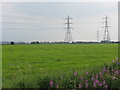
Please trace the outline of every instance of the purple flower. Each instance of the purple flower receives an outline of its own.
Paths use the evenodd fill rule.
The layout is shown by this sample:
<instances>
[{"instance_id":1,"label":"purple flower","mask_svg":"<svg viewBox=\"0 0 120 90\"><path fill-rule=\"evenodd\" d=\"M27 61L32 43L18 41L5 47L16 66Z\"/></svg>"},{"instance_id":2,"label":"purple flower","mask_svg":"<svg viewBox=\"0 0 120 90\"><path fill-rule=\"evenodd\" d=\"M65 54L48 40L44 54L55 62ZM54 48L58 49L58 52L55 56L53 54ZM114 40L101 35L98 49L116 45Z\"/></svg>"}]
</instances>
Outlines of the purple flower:
<instances>
[{"instance_id":1,"label":"purple flower","mask_svg":"<svg viewBox=\"0 0 120 90\"><path fill-rule=\"evenodd\" d=\"M112 80L115 80L116 78L117 77L112 77Z\"/></svg>"},{"instance_id":2,"label":"purple flower","mask_svg":"<svg viewBox=\"0 0 120 90\"><path fill-rule=\"evenodd\" d=\"M85 80L85 83L89 82L87 81L89 80Z\"/></svg>"},{"instance_id":3,"label":"purple flower","mask_svg":"<svg viewBox=\"0 0 120 90\"><path fill-rule=\"evenodd\" d=\"M94 81L94 77L92 77L91 80Z\"/></svg>"},{"instance_id":4,"label":"purple flower","mask_svg":"<svg viewBox=\"0 0 120 90\"><path fill-rule=\"evenodd\" d=\"M74 72L74 76L77 76L77 72Z\"/></svg>"},{"instance_id":5,"label":"purple flower","mask_svg":"<svg viewBox=\"0 0 120 90\"><path fill-rule=\"evenodd\" d=\"M118 58L116 58L116 61L118 61Z\"/></svg>"},{"instance_id":6,"label":"purple flower","mask_svg":"<svg viewBox=\"0 0 120 90\"><path fill-rule=\"evenodd\" d=\"M101 72L99 74L101 77L103 73Z\"/></svg>"},{"instance_id":7,"label":"purple flower","mask_svg":"<svg viewBox=\"0 0 120 90\"><path fill-rule=\"evenodd\" d=\"M87 82L85 87L87 88L88 87L88 83Z\"/></svg>"},{"instance_id":8,"label":"purple flower","mask_svg":"<svg viewBox=\"0 0 120 90\"><path fill-rule=\"evenodd\" d=\"M98 79L98 74L96 74L96 79Z\"/></svg>"},{"instance_id":9,"label":"purple flower","mask_svg":"<svg viewBox=\"0 0 120 90\"><path fill-rule=\"evenodd\" d=\"M113 63L116 61L112 60L112 64Z\"/></svg>"},{"instance_id":10,"label":"purple flower","mask_svg":"<svg viewBox=\"0 0 120 90\"><path fill-rule=\"evenodd\" d=\"M120 64L120 60L119 62L116 63L119 64Z\"/></svg>"},{"instance_id":11,"label":"purple flower","mask_svg":"<svg viewBox=\"0 0 120 90\"><path fill-rule=\"evenodd\" d=\"M93 87L96 87L96 83L95 84L94 82Z\"/></svg>"},{"instance_id":12,"label":"purple flower","mask_svg":"<svg viewBox=\"0 0 120 90\"><path fill-rule=\"evenodd\" d=\"M80 80L83 81L83 77L81 75Z\"/></svg>"},{"instance_id":13,"label":"purple flower","mask_svg":"<svg viewBox=\"0 0 120 90\"><path fill-rule=\"evenodd\" d=\"M82 83L80 83L78 87L78 88L82 88Z\"/></svg>"},{"instance_id":14,"label":"purple flower","mask_svg":"<svg viewBox=\"0 0 120 90\"><path fill-rule=\"evenodd\" d=\"M103 77L103 73L101 71L99 74L102 79Z\"/></svg>"},{"instance_id":15,"label":"purple flower","mask_svg":"<svg viewBox=\"0 0 120 90\"><path fill-rule=\"evenodd\" d=\"M105 88L108 88L108 85L105 85Z\"/></svg>"},{"instance_id":16,"label":"purple flower","mask_svg":"<svg viewBox=\"0 0 120 90\"><path fill-rule=\"evenodd\" d=\"M94 81L96 82L94 83L99 84L99 81L97 80Z\"/></svg>"},{"instance_id":17,"label":"purple flower","mask_svg":"<svg viewBox=\"0 0 120 90\"><path fill-rule=\"evenodd\" d=\"M119 73L119 71L117 70L113 73L116 75L120 74Z\"/></svg>"},{"instance_id":18,"label":"purple flower","mask_svg":"<svg viewBox=\"0 0 120 90\"><path fill-rule=\"evenodd\" d=\"M50 84L51 88L53 85L53 81L51 79Z\"/></svg>"},{"instance_id":19,"label":"purple flower","mask_svg":"<svg viewBox=\"0 0 120 90\"><path fill-rule=\"evenodd\" d=\"M59 85L57 83L56 88L59 88Z\"/></svg>"},{"instance_id":20,"label":"purple flower","mask_svg":"<svg viewBox=\"0 0 120 90\"><path fill-rule=\"evenodd\" d=\"M100 83L99 86L102 87L102 83Z\"/></svg>"},{"instance_id":21,"label":"purple flower","mask_svg":"<svg viewBox=\"0 0 120 90\"><path fill-rule=\"evenodd\" d=\"M90 73L86 72L84 73L87 75Z\"/></svg>"}]
</instances>

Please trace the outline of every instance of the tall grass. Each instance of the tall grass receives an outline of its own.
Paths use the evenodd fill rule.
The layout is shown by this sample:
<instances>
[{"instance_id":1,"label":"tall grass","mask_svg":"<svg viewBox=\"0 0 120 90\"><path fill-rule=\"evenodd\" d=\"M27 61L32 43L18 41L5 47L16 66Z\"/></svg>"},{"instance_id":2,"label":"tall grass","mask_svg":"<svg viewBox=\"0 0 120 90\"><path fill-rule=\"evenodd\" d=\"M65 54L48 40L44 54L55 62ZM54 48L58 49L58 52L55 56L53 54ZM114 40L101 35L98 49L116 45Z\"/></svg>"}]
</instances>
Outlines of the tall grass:
<instances>
[{"instance_id":1,"label":"tall grass","mask_svg":"<svg viewBox=\"0 0 120 90\"><path fill-rule=\"evenodd\" d=\"M82 75L78 74L78 72L73 72L73 74L72 74L61 76L62 77L57 79L55 78L56 79L51 79L49 82L49 84L48 88L70 88L74 89L79 88L120 88L120 59L117 58L111 62L113 63L109 65L105 65L100 69L102 70L95 69L95 71L87 71Z\"/></svg>"},{"instance_id":2,"label":"tall grass","mask_svg":"<svg viewBox=\"0 0 120 90\"><path fill-rule=\"evenodd\" d=\"M81 89L90 88L109 88L107 89L114 88L120 88L120 59L117 58L115 59L110 63L112 64L104 64L103 66L96 68L91 69L88 71L89 70L82 72L84 73L80 73L81 71L78 72L74 71L63 73L61 73L60 75L56 75L58 74L52 76L49 74L47 74L43 76L42 77L41 73L35 74L34 76L30 75L29 76L25 76L23 72L23 74L18 77L20 78L16 78L12 81L11 80L8 82L12 82L11 85L10 85L11 87L24 88L49 88L47 89L54 88L59 88L74 89L83 88ZM57 73L56 71L55 73Z\"/></svg>"}]
</instances>

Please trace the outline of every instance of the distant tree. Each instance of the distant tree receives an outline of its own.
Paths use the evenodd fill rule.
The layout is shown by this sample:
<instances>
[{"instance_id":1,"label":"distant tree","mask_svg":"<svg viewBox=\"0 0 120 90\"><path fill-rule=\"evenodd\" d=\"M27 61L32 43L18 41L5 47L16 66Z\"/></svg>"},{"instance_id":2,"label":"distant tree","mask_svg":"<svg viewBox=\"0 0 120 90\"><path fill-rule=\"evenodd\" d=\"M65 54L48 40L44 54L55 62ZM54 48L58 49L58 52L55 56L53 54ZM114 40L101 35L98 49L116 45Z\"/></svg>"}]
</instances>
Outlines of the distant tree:
<instances>
[{"instance_id":1,"label":"distant tree","mask_svg":"<svg viewBox=\"0 0 120 90\"><path fill-rule=\"evenodd\" d=\"M111 41L106 40L102 40L101 43L111 43Z\"/></svg>"},{"instance_id":2,"label":"distant tree","mask_svg":"<svg viewBox=\"0 0 120 90\"><path fill-rule=\"evenodd\" d=\"M39 41L36 41L36 44L39 44Z\"/></svg>"},{"instance_id":3,"label":"distant tree","mask_svg":"<svg viewBox=\"0 0 120 90\"><path fill-rule=\"evenodd\" d=\"M34 42L31 42L31 44L35 44L37 42L32 41Z\"/></svg>"},{"instance_id":4,"label":"distant tree","mask_svg":"<svg viewBox=\"0 0 120 90\"><path fill-rule=\"evenodd\" d=\"M11 40L11 45L15 45L16 44L12 41Z\"/></svg>"}]
</instances>

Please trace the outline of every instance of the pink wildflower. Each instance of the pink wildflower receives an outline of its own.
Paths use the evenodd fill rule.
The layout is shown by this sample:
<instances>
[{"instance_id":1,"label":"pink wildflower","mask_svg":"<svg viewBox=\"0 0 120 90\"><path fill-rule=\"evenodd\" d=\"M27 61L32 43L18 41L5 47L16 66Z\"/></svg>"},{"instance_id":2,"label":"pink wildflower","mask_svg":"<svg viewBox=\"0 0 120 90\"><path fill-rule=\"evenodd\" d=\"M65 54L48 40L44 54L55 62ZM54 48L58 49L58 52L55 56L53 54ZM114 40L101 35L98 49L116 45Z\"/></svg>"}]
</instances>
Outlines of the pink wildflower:
<instances>
[{"instance_id":1,"label":"pink wildflower","mask_svg":"<svg viewBox=\"0 0 120 90\"><path fill-rule=\"evenodd\" d=\"M89 80L85 80L85 83L89 82L87 81Z\"/></svg>"},{"instance_id":2,"label":"pink wildflower","mask_svg":"<svg viewBox=\"0 0 120 90\"><path fill-rule=\"evenodd\" d=\"M108 88L108 85L105 85L105 88Z\"/></svg>"},{"instance_id":3,"label":"pink wildflower","mask_svg":"<svg viewBox=\"0 0 120 90\"><path fill-rule=\"evenodd\" d=\"M96 87L96 83L94 83L93 86Z\"/></svg>"},{"instance_id":4,"label":"pink wildflower","mask_svg":"<svg viewBox=\"0 0 120 90\"><path fill-rule=\"evenodd\" d=\"M92 77L91 79L93 82L94 78L94 77Z\"/></svg>"},{"instance_id":5,"label":"pink wildflower","mask_svg":"<svg viewBox=\"0 0 120 90\"><path fill-rule=\"evenodd\" d=\"M80 80L83 81L83 77L81 75Z\"/></svg>"},{"instance_id":6,"label":"pink wildflower","mask_svg":"<svg viewBox=\"0 0 120 90\"><path fill-rule=\"evenodd\" d=\"M116 61L118 61L118 58L116 58Z\"/></svg>"},{"instance_id":7,"label":"pink wildflower","mask_svg":"<svg viewBox=\"0 0 120 90\"><path fill-rule=\"evenodd\" d=\"M102 87L102 83L100 83L99 86Z\"/></svg>"},{"instance_id":8,"label":"pink wildflower","mask_svg":"<svg viewBox=\"0 0 120 90\"><path fill-rule=\"evenodd\" d=\"M74 72L74 76L77 76L77 72Z\"/></svg>"},{"instance_id":9,"label":"pink wildflower","mask_svg":"<svg viewBox=\"0 0 120 90\"><path fill-rule=\"evenodd\" d=\"M115 80L116 78L117 77L112 77L112 80Z\"/></svg>"},{"instance_id":10,"label":"pink wildflower","mask_svg":"<svg viewBox=\"0 0 120 90\"><path fill-rule=\"evenodd\" d=\"M113 73L116 75L120 74L119 73L119 71L117 70Z\"/></svg>"},{"instance_id":11,"label":"pink wildflower","mask_svg":"<svg viewBox=\"0 0 120 90\"><path fill-rule=\"evenodd\" d=\"M101 76L104 74L101 72L98 74Z\"/></svg>"},{"instance_id":12,"label":"pink wildflower","mask_svg":"<svg viewBox=\"0 0 120 90\"><path fill-rule=\"evenodd\" d=\"M59 85L57 83L56 88L59 88Z\"/></svg>"},{"instance_id":13,"label":"pink wildflower","mask_svg":"<svg viewBox=\"0 0 120 90\"><path fill-rule=\"evenodd\" d=\"M86 72L85 71L86 75L87 75L90 73Z\"/></svg>"},{"instance_id":14,"label":"pink wildflower","mask_svg":"<svg viewBox=\"0 0 120 90\"><path fill-rule=\"evenodd\" d=\"M97 80L94 81L96 82L94 83L99 84L99 81Z\"/></svg>"},{"instance_id":15,"label":"pink wildflower","mask_svg":"<svg viewBox=\"0 0 120 90\"><path fill-rule=\"evenodd\" d=\"M87 88L88 87L88 83L87 82L85 87Z\"/></svg>"},{"instance_id":16,"label":"pink wildflower","mask_svg":"<svg viewBox=\"0 0 120 90\"><path fill-rule=\"evenodd\" d=\"M120 64L120 60L119 62L116 63L119 64Z\"/></svg>"},{"instance_id":17,"label":"pink wildflower","mask_svg":"<svg viewBox=\"0 0 120 90\"><path fill-rule=\"evenodd\" d=\"M96 74L96 79L98 79L98 74Z\"/></svg>"},{"instance_id":18,"label":"pink wildflower","mask_svg":"<svg viewBox=\"0 0 120 90\"><path fill-rule=\"evenodd\" d=\"M112 60L112 64L113 63L116 61Z\"/></svg>"},{"instance_id":19,"label":"pink wildflower","mask_svg":"<svg viewBox=\"0 0 120 90\"><path fill-rule=\"evenodd\" d=\"M82 83L80 83L78 87L78 88L82 88Z\"/></svg>"},{"instance_id":20,"label":"pink wildflower","mask_svg":"<svg viewBox=\"0 0 120 90\"><path fill-rule=\"evenodd\" d=\"M51 79L50 84L51 88L53 85L53 81Z\"/></svg>"}]
</instances>

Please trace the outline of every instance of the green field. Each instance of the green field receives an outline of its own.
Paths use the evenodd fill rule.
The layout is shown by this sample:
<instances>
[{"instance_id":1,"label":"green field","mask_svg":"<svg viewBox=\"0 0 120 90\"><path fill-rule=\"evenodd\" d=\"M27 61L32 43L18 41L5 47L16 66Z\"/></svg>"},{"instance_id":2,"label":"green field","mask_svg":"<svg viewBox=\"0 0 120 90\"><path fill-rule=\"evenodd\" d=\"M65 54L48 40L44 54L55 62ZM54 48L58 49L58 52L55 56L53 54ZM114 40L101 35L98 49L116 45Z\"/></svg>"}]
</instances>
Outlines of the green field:
<instances>
[{"instance_id":1,"label":"green field","mask_svg":"<svg viewBox=\"0 0 120 90\"><path fill-rule=\"evenodd\" d=\"M89 70L98 68L106 63L108 64L111 63L112 59L118 57L118 44L52 44L47 44L43 45L3 45L2 49L3 55L2 59L3 69L3 88L16 87L20 87L21 83L25 82L24 83L28 86L25 87L38 87L38 85L36 85L38 79L42 80L43 79L47 76L48 76L51 78L58 76L62 75L60 74L70 73L76 71L80 73L84 72L86 70L90 71Z\"/></svg>"}]
</instances>

